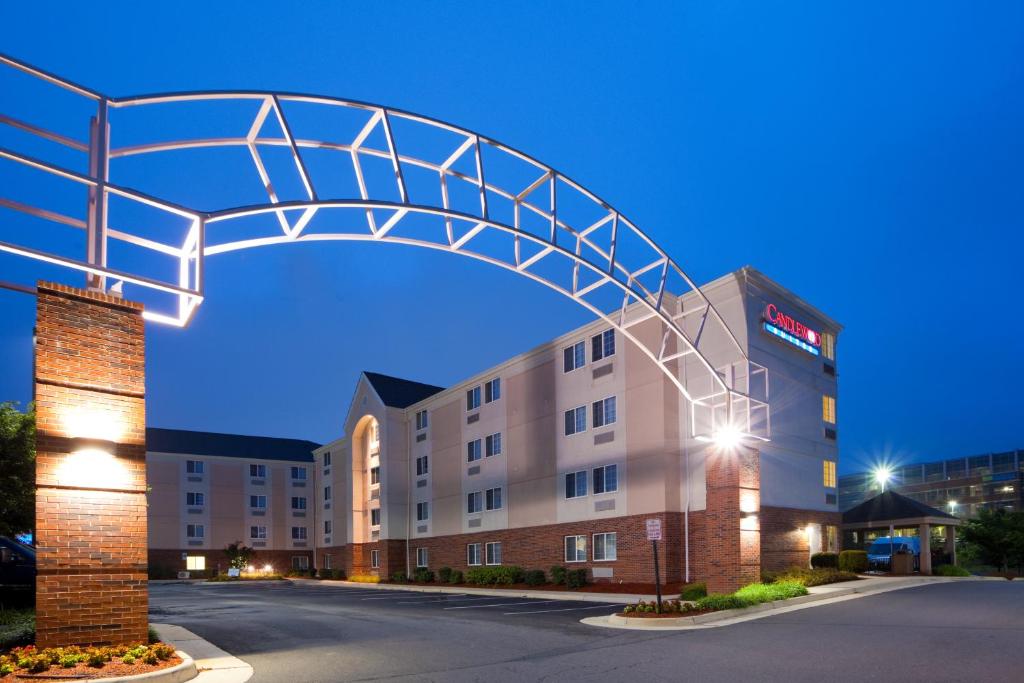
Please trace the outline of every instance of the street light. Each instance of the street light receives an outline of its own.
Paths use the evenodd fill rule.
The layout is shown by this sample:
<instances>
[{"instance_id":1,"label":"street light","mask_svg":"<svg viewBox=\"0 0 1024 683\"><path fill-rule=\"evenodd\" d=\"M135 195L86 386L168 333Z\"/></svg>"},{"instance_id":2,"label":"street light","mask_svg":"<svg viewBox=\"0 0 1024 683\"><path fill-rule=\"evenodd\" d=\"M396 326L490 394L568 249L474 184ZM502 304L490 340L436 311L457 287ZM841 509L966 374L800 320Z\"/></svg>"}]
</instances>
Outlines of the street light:
<instances>
[{"instance_id":1,"label":"street light","mask_svg":"<svg viewBox=\"0 0 1024 683\"><path fill-rule=\"evenodd\" d=\"M885 466L880 466L874 470L874 477L876 482L880 484L882 490L884 493L887 482L891 479L892 475L891 469Z\"/></svg>"},{"instance_id":2,"label":"street light","mask_svg":"<svg viewBox=\"0 0 1024 683\"><path fill-rule=\"evenodd\" d=\"M955 514L958 505L957 501L953 500L949 500L948 504L950 511L951 514Z\"/></svg>"}]
</instances>

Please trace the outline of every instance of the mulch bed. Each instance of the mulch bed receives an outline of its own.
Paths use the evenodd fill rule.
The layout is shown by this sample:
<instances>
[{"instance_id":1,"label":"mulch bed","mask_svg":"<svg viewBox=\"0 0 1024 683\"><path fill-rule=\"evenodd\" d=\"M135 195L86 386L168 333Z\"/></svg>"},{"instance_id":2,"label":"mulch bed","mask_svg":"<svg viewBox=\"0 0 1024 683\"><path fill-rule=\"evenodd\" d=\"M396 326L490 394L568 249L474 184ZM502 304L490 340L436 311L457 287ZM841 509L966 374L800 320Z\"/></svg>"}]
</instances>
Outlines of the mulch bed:
<instances>
[{"instance_id":1,"label":"mulch bed","mask_svg":"<svg viewBox=\"0 0 1024 683\"><path fill-rule=\"evenodd\" d=\"M408 585L428 587L473 588L498 589L522 591L575 591L588 593L653 595L657 592L654 584L632 583L597 583L589 584L581 588L570 589L560 584L546 584L538 586L531 586L523 583L495 585L484 585L461 583L456 584L444 583L423 583L393 584L388 581L388 585ZM662 586L662 595L678 595L686 585L682 583L673 583Z\"/></svg>"},{"instance_id":2,"label":"mulch bed","mask_svg":"<svg viewBox=\"0 0 1024 683\"><path fill-rule=\"evenodd\" d=\"M116 658L101 668L93 667L85 663L80 663L71 668L65 668L55 665L48 671L36 674L24 673L16 673L0 679L5 683L20 681L60 681L83 680L136 675L156 671L181 664L182 660L176 654L166 660L160 661L155 665L150 665L139 662L132 665L128 665L121 662Z\"/></svg>"},{"instance_id":3,"label":"mulch bed","mask_svg":"<svg viewBox=\"0 0 1024 683\"><path fill-rule=\"evenodd\" d=\"M615 615L617 616L632 619L653 619L676 618L693 617L716 611L714 610L702 610L698 611L692 611L684 613L676 612L664 612L660 613L652 612L636 612L626 613L620 612Z\"/></svg>"}]
</instances>

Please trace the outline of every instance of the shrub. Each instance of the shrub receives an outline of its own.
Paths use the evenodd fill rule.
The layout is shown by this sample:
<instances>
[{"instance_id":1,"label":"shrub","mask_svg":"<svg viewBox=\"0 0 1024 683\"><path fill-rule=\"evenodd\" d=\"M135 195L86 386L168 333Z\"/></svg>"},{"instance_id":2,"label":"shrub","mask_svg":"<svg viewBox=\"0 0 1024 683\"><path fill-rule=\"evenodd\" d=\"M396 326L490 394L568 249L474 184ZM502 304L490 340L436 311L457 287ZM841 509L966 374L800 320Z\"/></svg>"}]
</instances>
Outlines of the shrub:
<instances>
[{"instance_id":1,"label":"shrub","mask_svg":"<svg viewBox=\"0 0 1024 683\"><path fill-rule=\"evenodd\" d=\"M35 638L35 614L34 609L5 609L0 611L0 651L19 646L31 644Z\"/></svg>"},{"instance_id":2,"label":"shrub","mask_svg":"<svg viewBox=\"0 0 1024 683\"><path fill-rule=\"evenodd\" d=\"M550 568L550 573L552 580L552 582L558 585L564 585L566 582L566 571L565 567L556 565Z\"/></svg>"},{"instance_id":3,"label":"shrub","mask_svg":"<svg viewBox=\"0 0 1024 683\"><path fill-rule=\"evenodd\" d=\"M566 586L571 589L580 588L587 584L587 569L574 569L566 571Z\"/></svg>"},{"instance_id":4,"label":"shrub","mask_svg":"<svg viewBox=\"0 0 1024 683\"><path fill-rule=\"evenodd\" d=\"M413 577L416 582L425 583L429 583L434 581L435 575L433 571L426 568L417 568L414 573Z\"/></svg>"},{"instance_id":5,"label":"shrub","mask_svg":"<svg viewBox=\"0 0 1024 683\"><path fill-rule=\"evenodd\" d=\"M482 585L506 585L523 582L524 572L522 568L517 566L505 566L480 567L471 568L466 573L466 582L471 584Z\"/></svg>"},{"instance_id":6,"label":"shrub","mask_svg":"<svg viewBox=\"0 0 1024 683\"><path fill-rule=\"evenodd\" d=\"M859 550L844 550L839 555L839 559L838 568L843 571L858 573L865 572L868 568L867 551Z\"/></svg>"},{"instance_id":7,"label":"shrub","mask_svg":"<svg viewBox=\"0 0 1024 683\"><path fill-rule=\"evenodd\" d=\"M448 583L455 584L459 584L464 582L463 572L459 570L452 570L449 579Z\"/></svg>"},{"instance_id":8,"label":"shrub","mask_svg":"<svg viewBox=\"0 0 1024 683\"><path fill-rule=\"evenodd\" d=\"M332 578L335 580L343 580L346 578L345 571L342 569L332 569Z\"/></svg>"},{"instance_id":9,"label":"shrub","mask_svg":"<svg viewBox=\"0 0 1024 683\"><path fill-rule=\"evenodd\" d=\"M406 583L408 580L408 578L405 571L400 570L393 573L391 577L391 581L395 583Z\"/></svg>"},{"instance_id":10,"label":"shrub","mask_svg":"<svg viewBox=\"0 0 1024 683\"><path fill-rule=\"evenodd\" d=\"M100 668L108 661L103 652L99 650L97 650L90 653L87 658L87 662L89 666Z\"/></svg>"},{"instance_id":11,"label":"shrub","mask_svg":"<svg viewBox=\"0 0 1024 683\"><path fill-rule=\"evenodd\" d=\"M122 657L122 662L127 665L134 665L136 662L136 658L130 654L128 654Z\"/></svg>"},{"instance_id":12,"label":"shrub","mask_svg":"<svg viewBox=\"0 0 1024 683\"><path fill-rule=\"evenodd\" d=\"M450 583L452 571L450 567L444 566L446 567L441 567L438 571L438 576L439 582L444 583Z\"/></svg>"},{"instance_id":13,"label":"shrub","mask_svg":"<svg viewBox=\"0 0 1024 683\"><path fill-rule=\"evenodd\" d=\"M694 601L706 596L707 594L706 583L696 583L685 586L681 592L680 599L687 601Z\"/></svg>"},{"instance_id":14,"label":"shrub","mask_svg":"<svg viewBox=\"0 0 1024 683\"><path fill-rule=\"evenodd\" d=\"M935 575L949 577L962 577L971 576L971 573L964 568L954 565L946 564L948 565L941 565L935 568L934 573Z\"/></svg>"},{"instance_id":15,"label":"shrub","mask_svg":"<svg viewBox=\"0 0 1024 683\"><path fill-rule=\"evenodd\" d=\"M160 641L159 635L153 626L149 626L147 630L148 641L151 645Z\"/></svg>"},{"instance_id":16,"label":"shrub","mask_svg":"<svg viewBox=\"0 0 1024 683\"><path fill-rule=\"evenodd\" d=\"M733 595L710 594L696 601L696 606L698 610L722 610L744 608L751 604Z\"/></svg>"},{"instance_id":17,"label":"shrub","mask_svg":"<svg viewBox=\"0 0 1024 683\"><path fill-rule=\"evenodd\" d=\"M781 581L796 581L807 587L822 585L859 579L855 573L830 568L810 569L798 567L793 567L783 572L763 572L762 577L763 583L775 583Z\"/></svg>"},{"instance_id":18,"label":"shrub","mask_svg":"<svg viewBox=\"0 0 1024 683\"><path fill-rule=\"evenodd\" d=\"M531 586L538 586L543 585L546 581L546 576L544 570L530 570L525 572L523 580L526 585Z\"/></svg>"},{"instance_id":19,"label":"shrub","mask_svg":"<svg viewBox=\"0 0 1024 683\"><path fill-rule=\"evenodd\" d=\"M308 576L311 578L317 578L317 569L314 567L310 567L308 570Z\"/></svg>"},{"instance_id":20,"label":"shrub","mask_svg":"<svg viewBox=\"0 0 1024 683\"><path fill-rule=\"evenodd\" d=\"M838 554L831 552L819 552L810 556L810 563L812 568L838 568Z\"/></svg>"},{"instance_id":21,"label":"shrub","mask_svg":"<svg viewBox=\"0 0 1024 683\"><path fill-rule=\"evenodd\" d=\"M360 574L356 574L348 578L352 582L363 583L379 583L381 579L379 576ZM402 573L404 577L404 572L402 572Z\"/></svg>"},{"instance_id":22,"label":"shrub","mask_svg":"<svg viewBox=\"0 0 1024 683\"><path fill-rule=\"evenodd\" d=\"M746 586L735 592L734 596L750 604L757 604L779 600L783 600L808 594L806 587L801 583L794 581L780 581L772 584L757 583Z\"/></svg>"},{"instance_id":23,"label":"shrub","mask_svg":"<svg viewBox=\"0 0 1024 683\"><path fill-rule=\"evenodd\" d=\"M154 652L150 651L142 656L142 661L146 664L151 665L155 665L159 662L157 656Z\"/></svg>"}]
</instances>

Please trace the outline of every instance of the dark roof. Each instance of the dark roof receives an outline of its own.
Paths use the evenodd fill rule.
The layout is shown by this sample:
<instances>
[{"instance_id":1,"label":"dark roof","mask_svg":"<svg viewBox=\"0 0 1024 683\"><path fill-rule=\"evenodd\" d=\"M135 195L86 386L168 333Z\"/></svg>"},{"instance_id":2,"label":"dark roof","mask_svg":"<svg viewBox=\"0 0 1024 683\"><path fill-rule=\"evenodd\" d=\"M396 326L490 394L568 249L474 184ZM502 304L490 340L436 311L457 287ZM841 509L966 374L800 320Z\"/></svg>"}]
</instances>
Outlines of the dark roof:
<instances>
[{"instance_id":1,"label":"dark roof","mask_svg":"<svg viewBox=\"0 0 1024 683\"><path fill-rule=\"evenodd\" d=\"M312 451L321 445L307 440L216 433L197 431L156 428L146 428L147 452L173 453L259 459L268 459L301 462L313 462Z\"/></svg>"},{"instance_id":2,"label":"dark roof","mask_svg":"<svg viewBox=\"0 0 1024 683\"><path fill-rule=\"evenodd\" d=\"M386 406L404 409L444 390L445 388L372 372L364 371L364 374Z\"/></svg>"},{"instance_id":3,"label":"dark roof","mask_svg":"<svg viewBox=\"0 0 1024 683\"><path fill-rule=\"evenodd\" d=\"M913 519L925 517L939 517L957 519L956 517L941 510L929 506L890 490L871 498L843 513L842 520L844 524L867 523L878 521Z\"/></svg>"}]
</instances>

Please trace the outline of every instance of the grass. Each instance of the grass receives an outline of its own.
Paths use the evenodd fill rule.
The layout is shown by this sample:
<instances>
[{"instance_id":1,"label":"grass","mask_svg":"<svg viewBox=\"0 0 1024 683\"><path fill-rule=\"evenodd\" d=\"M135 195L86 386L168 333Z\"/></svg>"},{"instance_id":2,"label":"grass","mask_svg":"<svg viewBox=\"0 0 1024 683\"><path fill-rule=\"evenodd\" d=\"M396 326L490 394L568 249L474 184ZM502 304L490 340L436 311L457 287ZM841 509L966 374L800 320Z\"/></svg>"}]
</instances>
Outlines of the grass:
<instances>
[{"instance_id":1,"label":"grass","mask_svg":"<svg viewBox=\"0 0 1024 683\"><path fill-rule=\"evenodd\" d=\"M762 577L763 582L769 584L785 581L794 581L800 583L806 587L810 587L860 579L855 573L831 568L820 568L812 569L797 567L792 567L782 572L763 572Z\"/></svg>"},{"instance_id":2,"label":"grass","mask_svg":"<svg viewBox=\"0 0 1024 683\"><path fill-rule=\"evenodd\" d=\"M0 650L5 650L14 647L26 645L33 643L35 636L35 611L31 608L22 608L18 609L0 609Z\"/></svg>"},{"instance_id":3,"label":"grass","mask_svg":"<svg viewBox=\"0 0 1024 683\"><path fill-rule=\"evenodd\" d=\"M935 568L933 573L938 576L953 577L964 577L971 576L971 573L967 570L961 567L954 565L950 565L941 565Z\"/></svg>"},{"instance_id":4,"label":"grass","mask_svg":"<svg viewBox=\"0 0 1024 683\"><path fill-rule=\"evenodd\" d=\"M675 609L667 610L673 613L677 611L682 615L689 613L741 609L768 602L790 599L808 594L807 587L796 581L778 581L770 584L760 583L748 585L731 594L711 594L698 598L692 604L676 601L669 601ZM636 605L627 606L623 611L625 614L654 611L654 603L641 602Z\"/></svg>"}]
</instances>

